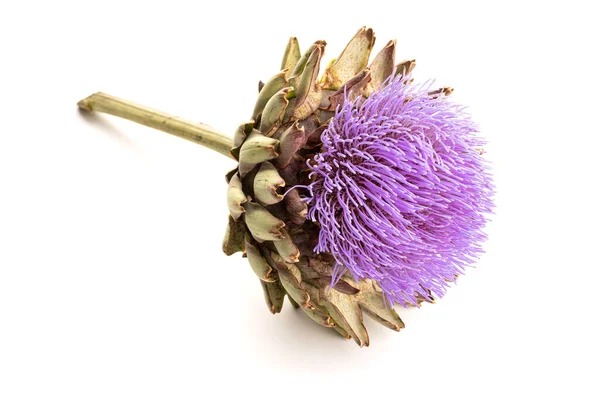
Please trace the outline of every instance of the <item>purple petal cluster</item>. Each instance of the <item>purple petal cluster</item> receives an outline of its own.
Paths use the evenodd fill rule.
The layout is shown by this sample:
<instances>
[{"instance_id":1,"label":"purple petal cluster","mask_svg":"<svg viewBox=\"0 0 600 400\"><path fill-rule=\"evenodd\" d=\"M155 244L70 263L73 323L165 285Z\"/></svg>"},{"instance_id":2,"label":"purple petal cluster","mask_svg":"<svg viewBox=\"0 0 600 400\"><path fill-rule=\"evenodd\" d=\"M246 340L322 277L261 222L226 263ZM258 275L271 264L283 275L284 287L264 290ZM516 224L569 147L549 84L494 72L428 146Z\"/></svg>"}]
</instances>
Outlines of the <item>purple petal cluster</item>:
<instances>
[{"instance_id":1,"label":"purple petal cluster","mask_svg":"<svg viewBox=\"0 0 600 400\"><path fill-rule=\"evenodd\" d=\"M430 95L430 84L419 86L407 84L412 78L399 76L390 80L379 90L366 99L360 97L339 107L327 130L322 135L322 149L310 164L312 170L309 202L309 217L320 224L319 242L314 251L331 253L337 261L334 282L348 270L356 279L371 278L379 283L389 304L417 304L418 297L443 296L449 284L480 256L486 236L482 231L492 207L493 185L488 165L482 156L483 140L477 137L478 127L462 109L442 95Z\"/></svg>"}]
</instances>

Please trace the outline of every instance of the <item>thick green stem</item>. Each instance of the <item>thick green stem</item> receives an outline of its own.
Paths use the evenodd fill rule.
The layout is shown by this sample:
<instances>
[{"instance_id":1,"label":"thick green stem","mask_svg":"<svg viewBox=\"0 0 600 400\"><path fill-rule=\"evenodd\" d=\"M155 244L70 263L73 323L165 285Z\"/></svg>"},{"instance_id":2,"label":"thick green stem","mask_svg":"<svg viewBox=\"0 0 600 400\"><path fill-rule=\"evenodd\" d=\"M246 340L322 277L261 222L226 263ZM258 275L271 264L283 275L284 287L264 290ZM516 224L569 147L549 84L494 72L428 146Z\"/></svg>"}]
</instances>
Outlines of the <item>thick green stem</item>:
<instances>
[{"instance_id":1,"label":"thick green stem","mask_svg":"<svg viewBox=\"0 0 600 400\"><path fill-rule=\"evenodd\" d=\"M79 101L78 106L82 109L87 111L102 112L142 124L150 127L196 143L216 151L231 158L230 150L233 146L233 139L226 136L203 124L184 120L150 108L142 106L99 92Z\"/></svg>"}]
</instances>

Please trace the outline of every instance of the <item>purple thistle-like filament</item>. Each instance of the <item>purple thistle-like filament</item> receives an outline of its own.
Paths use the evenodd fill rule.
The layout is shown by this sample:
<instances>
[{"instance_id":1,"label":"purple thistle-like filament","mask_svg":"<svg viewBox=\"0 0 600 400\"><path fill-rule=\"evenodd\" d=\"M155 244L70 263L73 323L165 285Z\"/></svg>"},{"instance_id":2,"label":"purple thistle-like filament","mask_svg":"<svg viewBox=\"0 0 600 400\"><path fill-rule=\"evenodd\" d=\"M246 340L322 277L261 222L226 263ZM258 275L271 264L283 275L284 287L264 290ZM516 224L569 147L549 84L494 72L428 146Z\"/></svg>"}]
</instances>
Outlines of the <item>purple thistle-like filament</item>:
<instances>
[{"instance_id":1,"label":"purple thistle-like filament","mask_svg":"<svg viewBox=\"0 0 600 400\"><path fill-rule=\"evenodd\" d=\"M370 278L379 283L389 304L417 304L417 296L430 297L429 291L438 297L443 296L450 283L483 252L481 245L486 238L482 231L492 207L493 185L488 165L481 155L480 148L484 143L477 135L478 129L461 107L440 96L431 96L427 84L419 87L405 83L411 78L399 76L390 80L368 98L344 102L322 135L322 149L310 165L313 182L310 186L309 217L320 224L319 242L314 251L331 253L337 261L333 279L337 280L348 269L356 279Z\"/></svg>"}]
</instances>

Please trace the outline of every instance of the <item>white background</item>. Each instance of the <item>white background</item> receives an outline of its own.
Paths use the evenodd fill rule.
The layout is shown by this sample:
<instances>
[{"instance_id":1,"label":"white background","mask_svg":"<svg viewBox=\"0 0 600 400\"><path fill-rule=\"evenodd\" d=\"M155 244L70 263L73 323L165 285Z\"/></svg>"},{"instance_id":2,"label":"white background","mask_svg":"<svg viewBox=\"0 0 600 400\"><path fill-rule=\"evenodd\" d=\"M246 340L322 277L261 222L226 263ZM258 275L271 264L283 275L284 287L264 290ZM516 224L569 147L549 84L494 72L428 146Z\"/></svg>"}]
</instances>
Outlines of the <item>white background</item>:
<instances>
[{"instance_id":1,"label":"white background","mask_svg":"<svg viewBox=\"0 0 600 400\"><path fill-rule=\"evenodd\" d=\"M597 189L599 181L598 19L592 1L442 2L312 2L136 2L106 1L74 1L4 2L0 12L0 399L145 399L240 398L501 399L598 398L598 337L599 219ZM276 74L288 36L297 36L303 49L318 38L328 40L327 58L335 57L361 25L373 27L377 35L376 52L391 38L398 38L397 59L417 58L416 81L437 77L437 83L455 87L455 100L468 105L488 141L497 187L497 212L488 228L487 254L438 303L415 310L398 309L407 326L400 334L367 321L372 346L362 349L312 322L288 305L275 317L267 311L260 286L246 260L221 254L221 241L227 219L224 176L234 162L186 141L108 116L81 116L75 102L98 90L205 123L229 134L251 115L259 81Z\"/></svg>"}]
</instances>

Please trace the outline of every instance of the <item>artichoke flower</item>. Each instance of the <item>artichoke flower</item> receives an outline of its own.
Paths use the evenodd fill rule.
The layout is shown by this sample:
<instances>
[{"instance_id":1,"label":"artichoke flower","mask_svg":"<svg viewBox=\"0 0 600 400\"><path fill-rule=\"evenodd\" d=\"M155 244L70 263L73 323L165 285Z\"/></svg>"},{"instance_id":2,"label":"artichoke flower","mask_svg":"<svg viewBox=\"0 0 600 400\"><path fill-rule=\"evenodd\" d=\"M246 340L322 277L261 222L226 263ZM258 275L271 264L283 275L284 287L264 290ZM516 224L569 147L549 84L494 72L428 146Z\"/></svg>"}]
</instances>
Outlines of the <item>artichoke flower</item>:
<instances>
[{"instance_id":1,"label":"artichoke flower","mask_svg":"<svg viewBox=\"0 0 600 400\"><path fill-rule=\"evenodd\" d=\"M302 54L295 37L289 40L279 72L265 83L259 82L259 93L250 120L239 126L232 141L203 125L194 124L156 111L149 119L148 109L98 93L78 103L82 109L107 112L192 140L234 158L239 165L226 175L229 219L223 244L225 254L243 253L260 282L269 311L279 314L286 299L319 325L330 328L361 346L370 344L363 320L365 314L397 332L405 326L392 305L417 306L443 296L449 284L482 253L486 216L492 209L493 183L481 150L484 141L477 137L478 128L459 106L445 98L453 91L447 87L432 91L431 84L413 85L414 59L395 64L395 41L391 41L368 63L375 39L372 29L361 28L337 58L329 63L320 77L320 66L326 43L318 40Z\"/></svg>"}]
</instances>

